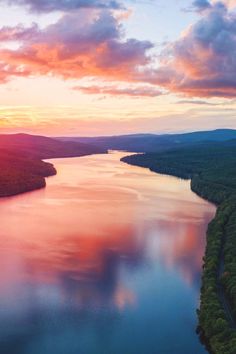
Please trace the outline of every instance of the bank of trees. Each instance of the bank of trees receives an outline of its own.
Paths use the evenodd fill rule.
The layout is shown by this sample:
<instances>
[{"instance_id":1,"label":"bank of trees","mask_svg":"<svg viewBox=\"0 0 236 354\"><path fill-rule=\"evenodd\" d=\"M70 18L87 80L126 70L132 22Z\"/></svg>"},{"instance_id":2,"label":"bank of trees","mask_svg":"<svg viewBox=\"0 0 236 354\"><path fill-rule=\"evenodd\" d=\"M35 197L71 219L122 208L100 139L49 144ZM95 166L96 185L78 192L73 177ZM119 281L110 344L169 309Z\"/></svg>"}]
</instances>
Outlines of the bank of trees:
<instances>
[{"instance_id":1,"label":"bank of trees","mask_svg":"<svg viewBox=\"0 0 236 354\"><path fill-rule=\"evenodd\" d=\"M153 171L172 175L183 178L191 178L191 186L192 190L202 197L216 204L218 207L216 215L214 219L209 225L207 235L207 243L205 255L203 261L203 269L201 293L201 305L198 311L199 325L199 333L202 336L213 354L236 354L236 329L234 324L230 320L224 305L224 298L229 306L232 315L236 321L236 143L232 142L221 144L201 144L194 147L174 150L163 153L157 153L137 155L130 156L123 158L123 161L132 164L149 168Z\"/></svg>"},{"instance_id":2,"label":"bank of trees","mask_svg":"<svg viewBox=\"0 0 236 354\"><path fill-rule=\"evenodd\" d=\"M52 164L45 162L35 158L29 158L20 154L16 152L12 153L5 151L4 152L0 150L0 197L10 196L37 189L45 187L46 183L45 181L45 177L51 176L56 174L56 171Z\"/></svg>"},{"instance_id":3,"label":"bank of trees","mask_svg":"<svg viewBox=\"0 0 236 354\"><path fill-rule=\"evenodd\" d=\"M209 225L207 235L207 245L204 260L202 281L201 294L201 301L200 310L198 311L199 323L199 333L205 338L213 353L218 354L236 354L236 331L229 319L223 305L224 298L220 298L220 288L223 284L222 279L224 279L226 275L226 270L228 266L228 261L226 255L229 255L227 251L228 245L228 238L226 235L226 230L231 220L235 218L235 213L236 209L235 198L225 200L219 207L215 218ZM220 273L222 246L224 249L225 254L224 261L224 271L222 275ZM230 309L233 313L235 309L231 305ZM226 301L229 300L228 296L225 296ZM227 295L227 291L225 287L225 295Z\"/></svg>"},{"instance_id":4,"label":"bank of trees","mask_svg":"<svg viewBox=\"0 0 236 354\"><path fill-rule=\"evenodd\" d=\"M56 171L52 164L42 161L42 159L83 156L95 153L106 153L105 149L80 143L67 141L63 141L41 136L36 136L25 134L15 134L11 135L0 135L0 197L10 196L29 191L45 187L46 183L44 178L56 174Z\"/></svg>"}]
</instances>

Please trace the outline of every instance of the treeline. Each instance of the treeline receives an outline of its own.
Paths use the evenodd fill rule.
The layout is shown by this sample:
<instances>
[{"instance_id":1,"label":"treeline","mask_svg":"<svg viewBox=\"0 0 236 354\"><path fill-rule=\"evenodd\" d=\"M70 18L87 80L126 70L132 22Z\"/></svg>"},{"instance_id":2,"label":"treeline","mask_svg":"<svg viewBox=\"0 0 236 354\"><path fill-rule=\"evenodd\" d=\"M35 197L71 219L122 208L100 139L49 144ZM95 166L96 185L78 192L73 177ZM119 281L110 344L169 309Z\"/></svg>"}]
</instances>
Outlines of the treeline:
<instances>
[{"instance_id":1,"label":"treeline","mask_svg":"<svg viewBox=\"0 0 236 354\"><path fill-rule=\"evenodd\" d=\"M218 207L216 215L214 219L209 225L207 233L207 243L205 255L203 259L203 268L200 309L198 310L199 326L198 328L200 336L204 339L210 351L215 354L236 354L236 329L235 325L236 317L236 146L230 142L229 143L205 144L190 148L178 149L162 153L158 153L135 155L129 156L122 159L126 163L149 168L153 171L161 173L168 174L187 179L191 177L191 186L192 190L202 197L216 204Z\"/></svg>"},{"instance_id":2,"label":"treeline","mask_svg":"<svg viewBox=\"0 0 236 354\"><path fill-rule=\"evenodd\" d=\"M2 151L0 149L0 197L11 196L41 188L45 187L46 184L45 177L51 176L56 174L56 170L52 164L36 159L31 158L23 157L18 153L11 153L6 150Z\"/></svg>"},{"instance_id":3,"label":"treeline","mask_svg":"<svg viewBox=\"0 0 236 354\"><path fill-rule=\"evenodd\" d=\"M233 311L233 315L236 319L236 207L235 205L231 213L231 216L226 226L225 230L227 242L226 242L224 250L225 264L225 271L222 277L222 282L226 291L226 293L230 301ZM234 203L236 205L235 201L234 199Z\"/></svg>"},{"instance_id":4,"label":"treeline","mask_svg":"<svg viewBox=\"0 0 236 354\"><path fill-rule=\"evenodd\" d=\"M202 280L200 310L198 311L199 325L199 333L210 348L211 352L217 354L236 354L236 331L234 327L234 322L230 320L229 315L232 315L226 313L226 309L224 305L224 300L229 301L229 296L224 299L224 295L223 291L227 292L226 288L223 288L223 280L226 276L232 281L234 277L232 273L226 273L226 270L229 265L227 259L229 255L227 251L229 238L226 235L226 229L231 221L235 216L236 206L235 199L229 199L221 204L214 219L209 225L207 233L207 245L204 260ZM236 308L231 305L228 310L233 314ZM221 255L224 250L225 254L224 261L225 264L222 263ZM234 267L236 264L235 259L234 261ZM222 268L222 275L221 272L221 266Z\"/></svg>"},{"instance_id":5,"label":"treeline","mask_svg":"<svg viewBox=\"0 0 236 354\"><path fill-rule=\"evenodd\" d=\"M26 192L45 187L46 184L45 177L51 176L56 174L56 170L52 164L42 161L41 159L72 157L88 155L98 153L106 153L106 150L85 144L72 142L62 142L55 139L40 136L36 136L24 134L16 134L12 135L0 135L0 197L10 196Z\"/></svg>"}]
</instances>

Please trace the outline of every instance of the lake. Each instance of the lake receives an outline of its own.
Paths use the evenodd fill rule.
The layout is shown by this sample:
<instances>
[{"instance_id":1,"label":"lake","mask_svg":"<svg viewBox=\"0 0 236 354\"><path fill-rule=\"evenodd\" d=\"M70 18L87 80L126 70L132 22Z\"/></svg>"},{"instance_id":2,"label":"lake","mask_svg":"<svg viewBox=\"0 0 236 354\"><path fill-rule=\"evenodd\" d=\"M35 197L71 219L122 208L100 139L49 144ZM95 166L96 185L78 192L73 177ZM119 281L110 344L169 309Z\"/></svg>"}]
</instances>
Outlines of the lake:
<instances>
[{"instance_id":1,"label":"lake","mask_svg":"<svg viewBox=\"0 0 236 354\"><path fill-rule=\"evenodd\" d=\"M206 353L195 332L197 322L196 310L199 305L199 295L202 261L206 242L205 237L207 225L215 213L215 207L197 196L190 189L190 182L152 172L147 169L126 165L119 160L128 153L114 152L108 155L96 155L77 158L49 160L57 167L58 175L47 179L47 188L42 190L0 200L1 227L0 234L0 354L199 354Z\"/></svg>"}]
</instances>

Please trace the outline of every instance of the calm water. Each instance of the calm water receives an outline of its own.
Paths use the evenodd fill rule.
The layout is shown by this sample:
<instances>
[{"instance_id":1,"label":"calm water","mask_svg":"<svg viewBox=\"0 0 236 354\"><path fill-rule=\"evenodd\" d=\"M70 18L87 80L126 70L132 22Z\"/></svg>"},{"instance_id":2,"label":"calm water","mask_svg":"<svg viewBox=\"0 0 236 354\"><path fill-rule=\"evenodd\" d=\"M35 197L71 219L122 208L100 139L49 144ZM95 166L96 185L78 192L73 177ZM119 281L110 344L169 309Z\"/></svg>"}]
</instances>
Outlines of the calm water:
<instances>
[{"instance_id":1,"label":"calm water","mask_svg":"<svg viewBox=\"0 0 236 354\"><path fill-rule=\"evenodd\" d=\"M47 189L11 198L1 199L0 205L0 354L201 354L206 353L195 334L196 320L195 312L198 304L202 256L204 252L206 226L215 213L215 208L192 193L188 182L171 177L158 175L146 170L118 162L123 153L79 158L53 160L59 175L48 179Z\"/></svg>"}]
</instances>

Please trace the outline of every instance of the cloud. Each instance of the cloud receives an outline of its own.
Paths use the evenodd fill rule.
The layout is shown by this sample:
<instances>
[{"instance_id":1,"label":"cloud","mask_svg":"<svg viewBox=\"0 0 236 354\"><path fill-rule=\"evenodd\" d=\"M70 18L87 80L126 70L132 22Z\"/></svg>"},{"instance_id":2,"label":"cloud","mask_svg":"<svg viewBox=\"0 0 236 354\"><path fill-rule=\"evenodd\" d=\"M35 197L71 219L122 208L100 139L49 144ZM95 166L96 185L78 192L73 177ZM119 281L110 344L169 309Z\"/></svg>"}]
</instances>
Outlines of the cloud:
<instances>
[{"instance_id":1,"label":"cloud","mask_svg":"<svg viewBox=\"0 0 236 354\"><path fill-rule=\"evenodd\" d=\"M176 103L182 105L184 104L191 105L195 105L212 106L221 106L226 104L223 102L221 102L215 103L202 100L181 100Z\"/></svg>"},{"instance_id":2,"label":"cloud","mask_svg":"<svg viewBox=\"0 0 236 354\"><path fill-rule=\"evenodd\" d=\"M198 11L203 11L210 8L211 6L210 2L207 0L195 0L194 2L193 0L192 7Z\"/></svg>"},{"instance_id":3,"label":"cloud","mask_svg":"<svg viewBox=\"0 0 236 354\"><path fill-rule=\"evenodd\" d=\"M54 11L61 11L66 12L78 9L87 8L92 8L115 9L121 9L122 7L119 1L115 0L0 0L0 3L11 5L18 5L23 6L33 12L46 13Z\"/></svg>"},{"instance_id":4,"label":"cloud","mask_svg":"<svg viewBox=\"0 0 236 354\"><path fill-rule=\"evenodd\" d=\"M211 9L215 6L225 7L229 9L231 9L235 7L236 5L236 0L224 0L218 1L220 0L211 0L213 1L207 0L194 0L192 3L192 9L201 12Z\"/></svg>"},{"instance_id":5,"label":"cloud","mask_svg":"<svg viewBox=\"0 0 236 354\"><path fill-rule=\"evenodd\" d=\"M143 75L143 80L163 86L173 92L182 93L188 96L197 97L235 97L236 93L236 14L228 10L222 2L217 2L207 11L202 13L200 20L193 25L176 41L167 45L163 51L160 58L160 67L156 70L148 70Z\"/></svg>"},{"instance_id":6,"label":"cloud","mask_svg":"<svg viewBox=\"0 0 236 354\"><path fill-rule=\"evenodd\" d=\"M0 83L4 83L10 78L16 76L57 76L67 79L80 79L86 77L102 78L108 81L122 81L128 84L143 84L147 87L116 87L112 85L104 87L98 86L79 88L84 92L95 94L141 96L147 96L154 97L160 94L160 87L175 93L180 93L190 97L220 97L231 98L236 96L236 13L230 10L227 6L236 6L236 1L223 1L210 2L206 0L194 0L193 5L199 9L200 19L183 33L179 39L166 45L157 62L156 57L151 57L149 51L154 46L150 41L138 40L134 38L126 38L120 18L111 10L103 8L97 9L102 3L97 1L86 1L87 6L98 5L96 9L91 8L71 11L75 8L82 7L83 1L48 1L39 0L32 2L35 6L57 6L62 9L62 5L67 7L70 11L63 14L57 22L41 29L36 23L29 27L21 25L0 28ZM4 43L13 41L19 43L16 49L4 48ZM18 0L18 3L31 5L31 0ZM103 1L108 5L112 3L115 7L116 2Z\"/></svg>"},{"instance_id":7,"label":"cloud","mask_svg":"<svg viewBox=\"0 0 236 354\"><path fill-rule=\"evenodd\" d=\"M37 25L38 24L34 24L29 28L24 28L24 26L20 24L18 26L12 27L5 26L1 28L0 29L0 42L2 42L7 41L5 42L14 41L29 40L33 39L37 34L38 36L39 29Z\"/></svg>"},{"instance_id":8,"label":"cloud","mask_svg":"<svg viewBox=\"0 0 236 354\"><path fill-rule=\"evenodd\" d=\"M94 86L85 87L77 86L76 86L72 89L80 91L86 94L97 94L101 95L120 96L141 97L155 97L159 96L163 94L157 87L148 85L142 86L138 86L118 87L113 85L107 86L103 86L103 87L94 85Z\"/></svg>"},{"instance_id":9,"label":"cloud","mask_svg":"<svg viewBox=\"0 0 236 354\"><path fill-rule=\"evenodd\" d=\"M236 0L222 0L222 1L225 5L226 6L229 8L234 8L236 5ZM219 0L214 0L213 4L219 2Z\"/></svg>"},{"instance_id":10,"label":"cloud","mask_svg":"<svg viewBox=\"0 0 236 354\"><path fill-rule=\"evenodd\" d=\"M144 66L150 62L148 52L153 46L151 42L124 38L123 28L118 19L115 18L111 11L107 10L81 10L78 12L65 14L58 22L43 29L41 29L36 25L26 28L21 25L14 27L4 27L0 29L0 42L8 41L18 41L20 44L17 49L0 48L0 63L11 69L4 71L6 76L23 75L53 75L60 76L66 79L73 78L73 79L91 76L102 77L108 79L123 80L127 81L132 80L140 66Z\"/></svg>"}]
</instances>

